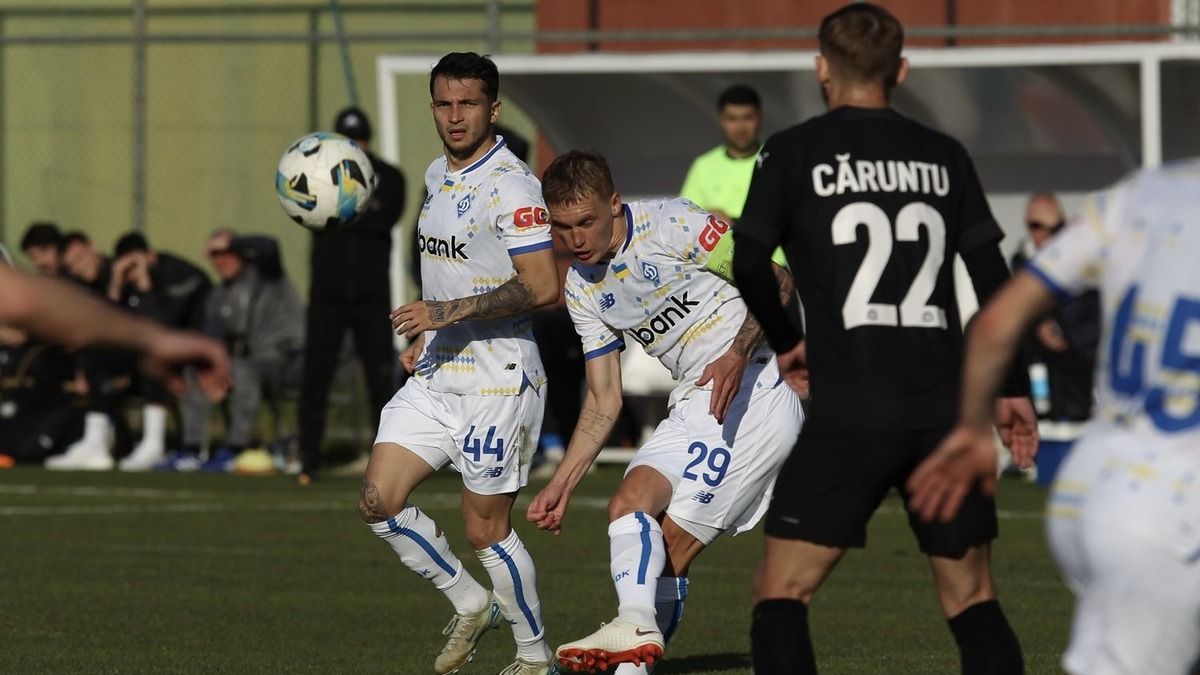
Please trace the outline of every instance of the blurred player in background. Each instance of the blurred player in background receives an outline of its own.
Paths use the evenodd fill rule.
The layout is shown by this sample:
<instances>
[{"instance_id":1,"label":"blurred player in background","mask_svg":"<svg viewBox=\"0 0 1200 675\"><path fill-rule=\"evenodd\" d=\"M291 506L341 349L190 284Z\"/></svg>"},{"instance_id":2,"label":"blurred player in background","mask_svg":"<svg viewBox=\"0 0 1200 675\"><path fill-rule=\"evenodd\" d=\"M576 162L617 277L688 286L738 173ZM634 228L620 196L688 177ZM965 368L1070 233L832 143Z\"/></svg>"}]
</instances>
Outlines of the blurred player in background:
<instances>
[{"instance_id":1,"label":"blurred player in background","mask_svg":"<svg viewBox=\"0 0 1200 675\"><path fill-rule=\"evenodd\" d=\"M767 521L765 554L755 582L753 653L756 673L798 675L817 671L808 629L808 604L848 548L865 546L867 521L893 486L901 489L914 466L934 449L952 426L960 378L962 337L953 279L953 257L961 254L981 301L990 297L1009 275L998 245L1003 233L992 216L970 158L958 142L907 119L890 108L890 89L904 80L908 64L901 56L904 29L889 12L870 3L855 3L826 16L820 27L816 72L829 108L827 113L773 136L764 146L735 236L734 268L739 289L778 354L781 372L791 381L810 373L811 400L805 429L779 477ZM996 599L990 567L990 543L997 535L995 506L991 498L974 489L955 521L941 525L909 521L923 553L929 557L942 610L959 647L963 673L1020 673L1024 667L1019 643ZM1015 376L1008 397L999 403L1005 435L1015 436L1014 457L1027 466L1036 447L1036 423L1023 379ZM784 316L767 262L774 247L784 246L805 310L807 340Z\"/></svg>"},{"instance_id":2,"label":"blurred player in background","mask_svg":"<svg viewBox=\"0 0 1200 675\"><path fill-rule=\"evenodd\" d=\"M377 415L394 391L395 353L387 315L391 308L389 272L392 229L403 212L406 191L403 173L367 149L373 133L368 116L356 106L341 110L335 120L335 131L355 141L370 158L378 183L362 215L347 228L313 230L310 257L311 268L310 291L305 330L307 342L299 407L299 441L302 470L298 480L305 485L319 470L330 391L347 331L352 335L354 352L362 364L372 416Z\"/></svg>"},{"instance_id":3,"label":"blurred player in background","mask_svg":"<svg viewBox=\"0 0 1200 675\"><path fill-rule=\"evenodd\" d=\"M1195 215L1200 212L1200 164L1194 161L1168 168L1143 171L1088 199L1081 217L1047 245L981 312L970 331L959 427L912 476L913 505L927 518L951 519L978 480L994 490L995 454L989 452L993 419L991 404L1006 368L1027 329L1056 305L1093 288L1100 291L1105 337L1095 376L1099 387L1095 415L1058 474L1046 511L1051 548L1077 598L1071 641L1061 664L1070 674L1191 674L1200 653L1200 266L1200 242Z\"/></svg>"},{"instance_id":4,"label":"blurred player in background","mask_svg":"<svg viewBox=\"0 0 1200 675\"><path fill-rule=\"evenodd\" d=\"M571 495L599 453L614 426L622 404L620 353L627 333L668 368L678 383L670 397L670 415L636 454L608 508L611 566L619 603L618 617L591 635L558 648L557 657L565 667L598 671L621 662L618 673L646 672L633 666L656 661L681 620L688 587L686 574L693 559L722 533L735 535L753 528L766 510L772 484L800 429L803 416L799 397L781 380L772 352L762 343L762 332L730 282L728 224L684 199L622 203L605 159L594 153L572 151L556 159L544 173L543 193L550 209L552 226L575 258L563 292L585 352L587 391L584 407L564 458L551 481L530 504L527 517L540 528L559 532ZM785 298L792 295L791 279L781 267L773 266Z\"/></svg>"},{"instance_id":5,"label":"blurred player in background","mask_svg":"<svg viewBox=\"0 0 1200 675\"><path fill-rule=\"evenodd\" d=\"M446 153L431 164L425 175L426 197L419 220L423 299L392 311L393 328L413 341L401 359L412 376L384 408L363 483L359 506L363 518L412 571L427 579L453 603L456 613L443 633L450 637L433 664L436 674L454 672L471 659L481 635L508 619L517 644L517 658L502 675L544 675L549 670L550 653L545 643L533 561L510 522L511 507L526 481L543 414L544 379L540 357L532 336L530 312L558 298L558 279L546 213L536 177L494 135L493 126L499 114L499 75L493 61L473 53L450 53L436 64L430 74L431 110ZM408 500L415 487L445 464L452 464L463 475L462 510L467 537L492 581L492 593L474 580L451 550L441 528Z\"/></svg>"},{"instance_id":6,"label":"blurred player in background","mask_svg":"<svg viewBox=\"0 0 1200 675\"><path fill-rule=\"evenodd\" d=\"M717 102L718 118L722 134L722 144L696 158L690 167L681 190L681 196L694 202L702 208L726 222L735 223L741 216L760 145L759 135L762 119L761 101L757 91L747 85L734 85L721 92Z\"/></svg>"}]
</instances>

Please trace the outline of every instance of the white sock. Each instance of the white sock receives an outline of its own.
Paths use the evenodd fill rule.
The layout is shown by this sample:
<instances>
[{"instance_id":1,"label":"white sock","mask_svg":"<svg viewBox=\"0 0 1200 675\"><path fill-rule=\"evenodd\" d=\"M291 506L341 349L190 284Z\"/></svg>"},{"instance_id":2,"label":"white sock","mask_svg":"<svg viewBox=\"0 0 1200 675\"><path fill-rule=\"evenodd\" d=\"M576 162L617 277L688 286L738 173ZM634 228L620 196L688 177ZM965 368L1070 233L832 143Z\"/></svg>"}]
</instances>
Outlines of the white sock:
<instances>
[{"instance_id":1,"label":"white sock","mask_svg":"<svg viewBox=\"0 0 1200 675\"><path fill-rule=\"evenodd\" d=\"M370 524L371 529L392 548L410 570L428 580L450 600L458 614L471 614L479 611L486 606L488 599L487 591L466 572L460 560L453 554L443 533L436 523L414 506L408 505L400 513L386 521Z\"/></svg>"},{"instance_id":2,"label":"white sock","mask_svg":"<svg viewBox=\"0 0 1200 675\"><path fill-rule=\"evenodd\" d=\"M656 623L666 642L669 642L681 621L688 590L688 581L686 577L659 577L656 589L655 602ZM613 675L648 675L653 672L653 668L644 664L636 666L631 663L623 663L618 666Z\"/></svg>"},{"instance_id":3,"label":"white sock","mask_svg":"<svg viewBox=\"0 0 1200 675\"><path fill-rule=\"evenodd\" d=\"M504 540L485 549L476 551L477 556L491 578L495 597L505 617L510 622L517 647L517 657L532 662L549 662L551 654L544 640L545 628L541 618L539 597L536 588L536 573L533 560L514 529Z\"/></svg>"},{"instance_id":4,"label":"white sock","mask_svg":"<svg viewBox=\"0 0 1200 675\"><path fill-rule=\"evenodd\" d=\"M634 512L612 522L609 526L611 561L610 568L618 597L618 618L648 627L656 625L654 610L657 582L665 564L666 554L661 527L655 519L642 512Z\"/></svg>"},{"instance_id":5,"label":"white sock","mask_svg":"<svg viewBox=\"0 0 1200 675\"><path fill-rule=\"evenodd\" d=\"M89 412L85 414L84 427L84 435L80 441L92 445L102 445L107 447L112 433L112 424L107 414L96 412Z\"/></svg>"},{"instance_id":6,"label":"white sock","mask_svg":"<svg viewBox=\"0 0 1200 675\"><path fill-rule=\"evenodd\" d=\"M151 404L143 407L143 417L142 436L139 446L146 446L159 449L165 448L165 441L166 425L168 412L166 406Z\"/></svg>"}]
</instances>

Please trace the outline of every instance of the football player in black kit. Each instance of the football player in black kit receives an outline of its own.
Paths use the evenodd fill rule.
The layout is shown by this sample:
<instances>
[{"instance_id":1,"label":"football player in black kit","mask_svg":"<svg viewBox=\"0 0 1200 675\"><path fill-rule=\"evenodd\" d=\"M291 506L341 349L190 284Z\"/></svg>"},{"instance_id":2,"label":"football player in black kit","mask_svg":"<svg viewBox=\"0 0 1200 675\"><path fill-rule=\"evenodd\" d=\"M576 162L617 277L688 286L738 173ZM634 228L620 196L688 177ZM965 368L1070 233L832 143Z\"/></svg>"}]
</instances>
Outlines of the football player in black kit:
<instances>
[{"instance_id":1,"label":"football player in black kit","mask_svg":"<svg viewBox=\"0 0 1200 675\"><path fill-rule=\"evenodd\" d=\"M867 522L891 488L903 490L907 476L955 424L964 343L953 280L953 257L962 255L981 305L1009 276L998 245L1003 233L992 216L970 158L959 142L906 118L890 108L889 93L907 75L907 61L901 57L904 29L890 13L874 4L856 3L834 12L821 22L816 72L830 111L773 136L762 149L742 218L735 230L734 270L738 286L777 354L781 372L799 390L806 374L811 391L808 422L777 481L767 521L765 555L756 577L752 638L755 673L797 675L817 672L806 616L814 593L848 548L865 546ZM942 609L960 650L963 673L1022 673L1020 644L998 604L990 570L990 542L998 535L994 501L976 488L952 523L925 523L910 515L910 526L930 563ZM1001 437L1012 446L1017 463L1028 466L1036 449L1035 415L1027 396L1028 382L1015 375L997 403ZM785 318L768 261L775 246L784 246L804 308L806 334Z\"/></svg>"}]
</instances>

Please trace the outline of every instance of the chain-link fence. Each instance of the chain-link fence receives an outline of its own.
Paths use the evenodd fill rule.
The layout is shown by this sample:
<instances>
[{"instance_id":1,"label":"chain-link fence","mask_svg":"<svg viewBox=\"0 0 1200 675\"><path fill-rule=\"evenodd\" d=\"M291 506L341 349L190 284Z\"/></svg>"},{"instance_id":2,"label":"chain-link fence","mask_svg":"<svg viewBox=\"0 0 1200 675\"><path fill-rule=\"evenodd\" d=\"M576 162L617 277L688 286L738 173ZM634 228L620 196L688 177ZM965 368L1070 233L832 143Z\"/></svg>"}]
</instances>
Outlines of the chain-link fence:
<instances>
[{"instance_id":1,"label":"chain-link fence","mask_svg":"<svg viewBox=\"0 0 1200 675\"><path fill-rule=\"evenodd\" d=\"M207 234L218 226L277 235L283 243L289 273L303 290L307 283L308 235L282 216L272 191L276 160L290 141L309 131L330 126L336 111L350 102L356 89L361 108L374 113L374 62L378 53L436 53L453 49L495 50L502 31L529 33L533 24L533 0L417 2L296 2L266 1L199 5L178 0L142 1L119 5L85 4L67 8L0 1L0 239L15 250L26 225L35 220L55 221L65 230L83 230L105 251L125 230L142 229L155 246L198 260ZM414 199L424 167L405 167ZM344 62L337 27L350 38Z\"/></svg>"}]
</instances>

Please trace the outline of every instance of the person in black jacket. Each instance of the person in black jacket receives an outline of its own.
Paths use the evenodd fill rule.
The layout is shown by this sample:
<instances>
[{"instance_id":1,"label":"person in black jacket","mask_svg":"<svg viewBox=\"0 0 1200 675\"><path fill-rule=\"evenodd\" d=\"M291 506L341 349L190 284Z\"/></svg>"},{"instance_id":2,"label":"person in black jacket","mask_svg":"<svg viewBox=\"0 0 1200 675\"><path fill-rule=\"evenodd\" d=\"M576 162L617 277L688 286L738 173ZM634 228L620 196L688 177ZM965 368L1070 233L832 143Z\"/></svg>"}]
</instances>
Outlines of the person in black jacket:
<instances>
[{"instance_id":1,"label":"person in black jacket","mask_svg":"<svg viewBox=\"0 0 1200 675\"><path fill-rule=\"evenodd\" d=\"M144 236L131 231L120 238L115 247L112 274L107 292L110 300L139 315L175 329L199 330L203 325L204 307L212 286L206 273L193 264L173 255L152 249ZM173 402L173 396L156 380L138 377L135 381L144 399L142 437L130 455L121 460L119 468L125 471L143 471L151 469L165 458L165 439L168 408Z\"/></svg>"},{"instance_id":2,"label":"person in black jacket","mask_svg":"<svg viewBox=\"0 0 1200 675\"><path fill-rule=\"evenodd\" d=\"M405 185L403 174L368 150L372 129L367 115L355 106L340 111L335 122L335 131L356 141L369 156L377 177L377 186L363 214L351 225L342 229L314 231L312 241L310 291L306 331L307 339L299 411L300 451L302 464L301 483L307 483L318 469L320 450L324 435L328 397L345 331L352 331L355 351L363 365L372 412L376 416L393 393L395 358L392 338L389 272L392 229L404 209Z\"/></svg>"}]
</instances>

